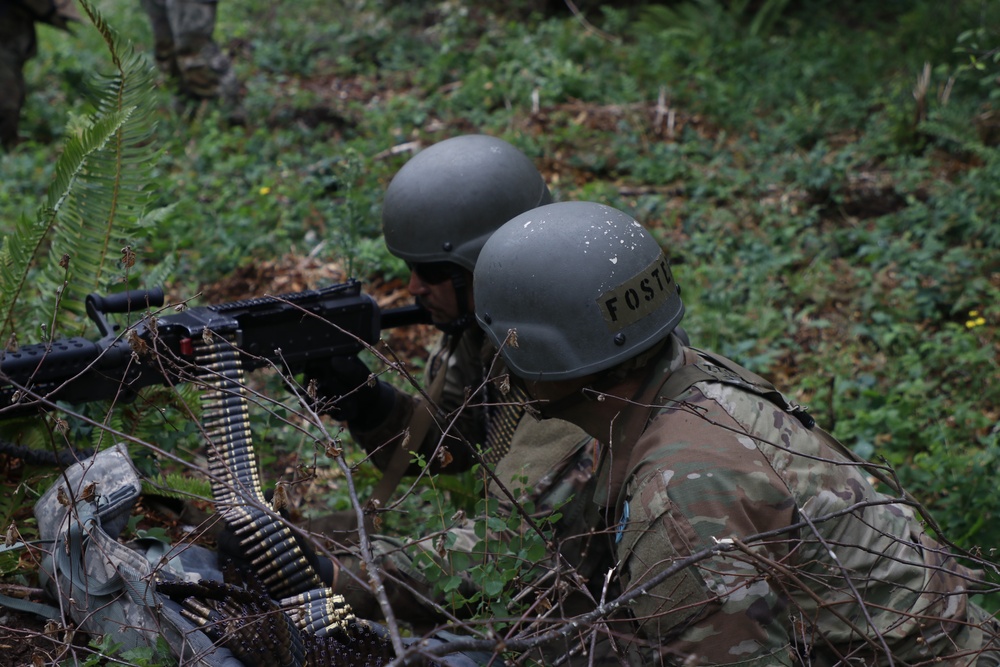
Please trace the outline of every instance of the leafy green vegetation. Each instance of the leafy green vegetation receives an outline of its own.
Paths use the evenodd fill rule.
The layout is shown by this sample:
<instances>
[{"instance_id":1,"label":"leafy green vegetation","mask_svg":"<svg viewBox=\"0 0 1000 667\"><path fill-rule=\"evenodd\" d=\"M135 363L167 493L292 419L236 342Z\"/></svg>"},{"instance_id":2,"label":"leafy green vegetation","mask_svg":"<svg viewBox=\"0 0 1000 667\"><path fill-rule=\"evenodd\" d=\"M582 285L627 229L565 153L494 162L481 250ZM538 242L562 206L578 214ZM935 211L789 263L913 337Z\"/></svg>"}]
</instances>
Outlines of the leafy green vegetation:
<instances>
[{"instance_id":1,"label":"leafy green vegetation","mask_svg":"<svg viewBox=\"0 0 1000 667\"><path fill-rule=\"evenodd\" d=\"M1000 472L1000 150L1000 4L977 0L864 3L692 1L587 9L586 22L559 5L544 13L502 8L502 3L301 0L293 5L221 2L217 36L230 52L245 89L245 124L233 124L212 104L190 107L176 101L167 80L86 130L84 120L109 103L90 92L94 74L118 75L101 32L83 24L72 37L41 27L39 54L25 69L31 91L20 128L25 142L0 159L0 229L10 246L39 248L11 274L25 277L16 318L20 343L87 330L78 310L54 321L63 249L29 222L59 211L74 167L113 137L149 158L120 171L132 194L115 225L123 238L102 245L86 265L107 265L128 244L140 269L102 269L84 290L165 283L176 301L207 293L244 297L225 282L231 275L273 275L280 258L310 256L381 289L406 273L380 242L380 194L413 149L465 131L500 135L526 151L547 175L557 199L594 199L628 210L655 231L673 259L687 307L685 326L696 345L718 351L775 380L858 454L888 463L958 545L990 556L1000 545L1000 499L993 482ZM307 467L318 461L312 440L287 426L285 408L274 406L261 419L255 440L268 470L285 475L291 454ZM198 449L198 431L177 412L164 414L157 440L138 418L123 428L171 452ZM152 39L138 3L109 0L100 7L110 26L148 57ZM469 475L463 489L431 485L414 501L439 503L433 513L445 524L451 498L472 509L478 483ZM478 574L488 586L478 605L523 573L517 563L535 544L510 547L512 562ZM45 484L39 477L10 471L19 493L4 496L0 508L9 523L34 499L24 497ZM77 200L60 221L112 220L102 202ZM336 508L347 507L345 487L333 477L310 502ZM428 517L417 512L388 516L389 527L405 532ZM282 383L263 378L263 392L280 400ZM117 131L145 116L156 126ZM362 466L359 493L375 478ZM39 242L18 240L27 229Z\"/></svg>"}]
</instances>

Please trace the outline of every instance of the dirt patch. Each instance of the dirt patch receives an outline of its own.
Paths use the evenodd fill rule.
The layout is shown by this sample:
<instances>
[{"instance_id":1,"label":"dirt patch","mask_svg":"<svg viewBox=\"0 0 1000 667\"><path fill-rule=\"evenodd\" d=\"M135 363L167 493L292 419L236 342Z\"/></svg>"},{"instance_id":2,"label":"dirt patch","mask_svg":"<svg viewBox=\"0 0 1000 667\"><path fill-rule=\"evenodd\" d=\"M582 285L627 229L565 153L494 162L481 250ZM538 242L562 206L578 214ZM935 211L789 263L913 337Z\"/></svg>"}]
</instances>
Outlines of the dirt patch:
<instances>
[{"instance_id":1,"label":"dirt patch","mask_svg":"<svg viewBox=\"0 0 1000 667\"><path fill-rule=\"evenodd\" d=\"M45 621L34 615L5 610L0 617L0 667L22 667L28 665L43 665L56 664L66 650L63 633L47 634L45 630Z\"/></svg>"}]
</instances>

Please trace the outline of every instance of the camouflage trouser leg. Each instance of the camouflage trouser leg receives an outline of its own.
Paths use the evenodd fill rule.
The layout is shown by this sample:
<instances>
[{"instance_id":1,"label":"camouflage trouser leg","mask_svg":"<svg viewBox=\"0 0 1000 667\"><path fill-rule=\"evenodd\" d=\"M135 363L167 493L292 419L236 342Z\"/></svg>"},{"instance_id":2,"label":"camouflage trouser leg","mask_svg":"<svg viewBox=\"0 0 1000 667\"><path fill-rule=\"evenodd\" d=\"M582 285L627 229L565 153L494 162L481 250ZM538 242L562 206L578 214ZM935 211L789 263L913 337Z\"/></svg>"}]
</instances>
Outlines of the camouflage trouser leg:
<instances>
[{"instance_id":1,"label":"camouflage trouser leg","mask_svg":"<svg viewBox=\"0 0 1000 667\"><path fill-rule=\"evenodd\" d=\"M227 102L235 102L238 96L238 83L232 70L230 60L214 40L213 36L216 20L217 0L142 0L143 5L150 17L154 35L156 58L162 69L177 78L181 92L198 99L220 97Z\"/></svg>"},{"instance_id":2,"label":"camouflage trouser leg","mask_svg":"<svg viewBox=\"0 0 1000 667\"><path fill-rule=\"evenodd\" d=\"M158 66L162 71L173 77L179 77L179 73L174 56L174 41L173 34L168 17L165 0L141 0L141 4L149 17L153 33L155 58Z\"/></svg>"},{"instance_id":3,"label":"camouflage trouser leg","mask_svg":"<svg viewBox=\"0 0 1000 667\"><path fill-rule=\"evenodd\" d=\"M5 149L16 145L21 110L25 101L26 93L23 69L24 63L36 53L36 39L34 21L19 11L9 9L0 16L0 143Z\"/></svg>"}]
</instances>

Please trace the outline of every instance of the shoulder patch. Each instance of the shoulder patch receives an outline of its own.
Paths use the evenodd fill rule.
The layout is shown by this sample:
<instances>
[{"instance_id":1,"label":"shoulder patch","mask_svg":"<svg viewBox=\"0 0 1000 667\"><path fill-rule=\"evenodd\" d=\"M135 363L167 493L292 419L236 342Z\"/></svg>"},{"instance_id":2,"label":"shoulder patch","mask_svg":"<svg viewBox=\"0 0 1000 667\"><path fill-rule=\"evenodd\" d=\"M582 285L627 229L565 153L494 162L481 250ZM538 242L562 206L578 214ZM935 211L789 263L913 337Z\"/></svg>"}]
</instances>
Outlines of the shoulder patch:
<instances>
[{"instance_id":1,"label":"shoulder patch","mask_svg":"<svg viewBox=\"0 0 1000 667\"><path fill-rule=\"evenodd\" d=\"M615 539L615 543L618 544L621 542L624 532L629 520L630 513L628 500L626 500L623 505L622 516L618 524Z\"/></svg>"}]
</instances>

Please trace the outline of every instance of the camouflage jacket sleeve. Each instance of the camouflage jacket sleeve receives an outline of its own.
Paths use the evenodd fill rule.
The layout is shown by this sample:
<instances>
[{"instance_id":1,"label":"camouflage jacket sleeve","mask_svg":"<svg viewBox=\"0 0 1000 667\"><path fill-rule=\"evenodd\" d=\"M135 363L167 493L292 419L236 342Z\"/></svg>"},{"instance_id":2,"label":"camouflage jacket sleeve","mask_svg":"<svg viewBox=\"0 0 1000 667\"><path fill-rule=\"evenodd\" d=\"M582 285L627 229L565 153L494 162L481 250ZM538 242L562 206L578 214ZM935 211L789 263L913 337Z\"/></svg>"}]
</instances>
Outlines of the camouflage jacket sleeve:
<instances>
[{"instance_id":1,"label":"camouflage jacket sleeve","mask_svg":"<svg viewBox=\"0 0 1000 667\"><path fill-rule=\"evenodd\" d=\"M642 434L612 449L629 457L627 483L619 498L617 555L624 585L631 591L658 575L666 578L630 606L639 631L636 643L649 642L648 650L695 664L785 664L796 655L808 656L809 665L830 665L853 661L875 665L913 663L935 658L944 665L961 665L989 639L985 628L973 622L967 593L981 575L958 565L948 552L928 536L910 504L877 492L864 467L823 431L808 425L738 380L698 382L680 396L661 396ZM680 567L677 560L700 554L708 556Z\"/></svg>"},{"instance_id":2,"label":"camouflage jacket sleeve","mask_svg":"<svg viewBox=\"0 0 1000 667\"><path fill-rule=\"evenodd\" d=\"M752 393L725 384L707 383L699 385L706 399L731 414L785 484L794 500L801 529L794 535L795 547L782 578L790 604L789 617L795 619L801 645L806 646L815 663L827 664L847 654L866 664L889 664L888 651L897 664L920 662L935 656L941 665L967 664L969 654L979 649L984 640L983 628L969 623L968 591L982 581L982 573L961 566L950 552L929 536L911 504L875 490L869 472L819 428L806 428L799 420Z\"/></svg>"},{"instance_id":3,"label":"camouflage jacket sleeve","mask_svg":"<svg viewBox=\"0 0 1000 667\"><path fill-rule=\"evenodd\" d=\"M782 481L748 439L741 437L737 423L708 401L697 401L693 391L686 406L665 410L653 420L632 451L637 456L621 508L621 519L616 537L619 568L627 592L643 585L652 577L676 567L677 571L634 601L631 610L639 631L632 650L685 664L742 665L791 665L782 592L757 570L757 559L778 561L787 555L787 538L749 545L747 553L735 551L714 554L687 567L676 566L679 560L741 536L749 536L790 525L795 505Z\"/></svg>"},{"instance_id":4,"label":"camouflage jacket sleeve","mask_svg":"<svg viewBox=\"0 0 1000 667\"><path fill-rule=\"evenodd\" d=\"M452 355L446 353L451 341L446 335L441 338L427 365L428 370L422 386L427 392L439 372L447 373L439 408L446 415L443 421L433 424L417 449L431 464L431 472L461 472L471 467L474 461L471 453L460 437L459 433L474 446L485 440L485 413L476 395L483 382L482 352L485 338L481 330L475 327L465 330ZM392 410L378 426L368 431L351 430L351 435L370 454L375 465L384 470L402 439L404 430L408 428L416 411L426 409L424 398L398 389ZM420 468L413 465L407 474L417 474ZM438 446L446 448L446 455Z\"/></svg>"}]
</instances>

